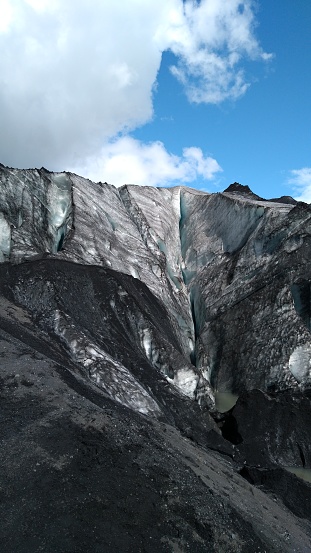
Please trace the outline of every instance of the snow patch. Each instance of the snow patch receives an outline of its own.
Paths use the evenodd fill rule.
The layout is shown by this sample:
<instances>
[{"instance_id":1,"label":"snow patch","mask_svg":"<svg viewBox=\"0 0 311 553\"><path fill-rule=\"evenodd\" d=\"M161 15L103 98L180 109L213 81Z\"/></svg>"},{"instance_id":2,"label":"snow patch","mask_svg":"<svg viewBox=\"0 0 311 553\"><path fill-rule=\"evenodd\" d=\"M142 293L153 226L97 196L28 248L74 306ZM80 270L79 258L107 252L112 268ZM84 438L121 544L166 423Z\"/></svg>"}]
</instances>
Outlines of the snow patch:
<instances>
[{"instance_id":1,"label":"snow patch","mask_svg":"<svg viewBox=\"0 0 311 553\"><path fill-rule=\"evenodd\" d=\"M174 373L174 377L172 378L167 377L167 380L181 391L182 393L191 398L194 398L198 383L199 377L194 371L187 367L183 367L185 368L180 368Z\"/></svg>"},{"instance_id":2,"label":"snow patch","mask_svg":"<svg viewBox=\"0 0 311 553\"><path fill-rule=\"evenodd\" d=\"M302 382L311 375L311 345L305 344L297 347L292 353L289 359L289 369L291 373L300 384Z\"/></svg>"},{"instance_id":3,"label":"snow patch","mask_svg":"<svg viewBox=\"0 0 311 553\"><path fill-rule=\"evenodd\" d=\"M148 360L151 360L152 344L151 334L149 330L150 329L144 328L140 330L140 337L142 346L144 349Z\"/></svg>"},{"instance_id":4,"label":"snow patch","mask_svg":"<svg viewBox=\"0 0 311 553\"><path fill-rule=\"evenodd\" d=\"M9 258L10 254L11 246L11 228L9 224L2 213L0 211L0 262L4 262L5 261Z\"/></svg>"},{"instance_id":5,"label":"snow patch","mask_svg":"<svg viewBox=\"0 0 311 553\"><path fill-rule=\"evenodd\" d=\"M129 269L131 276L135 277L133 278L139 279L139 274L136 268L134 267L129 267Z\"/></svg>"}]
</instances>

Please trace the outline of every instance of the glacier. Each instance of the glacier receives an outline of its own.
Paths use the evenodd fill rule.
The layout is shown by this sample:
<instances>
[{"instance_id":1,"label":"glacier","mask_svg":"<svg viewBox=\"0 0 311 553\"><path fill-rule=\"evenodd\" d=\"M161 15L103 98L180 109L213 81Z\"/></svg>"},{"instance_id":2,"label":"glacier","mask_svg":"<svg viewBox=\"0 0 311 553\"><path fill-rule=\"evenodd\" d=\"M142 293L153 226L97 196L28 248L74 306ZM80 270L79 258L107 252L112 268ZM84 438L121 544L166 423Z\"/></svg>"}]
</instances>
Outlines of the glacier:
<instances>
[{"instance_id":1,"label":"glacier","mask_svg":"<svg viewBox=\"0 0 311 553\"><path fill-rule=\"evenodd\" d=\"M169 319L179 339L179 346L188 362L181 368L175 367L168 377L184 393L212 405L215 391L239 394L244 390L258 387L266 391L270 389L303 388L310 385L310 373L292 370L293 358L310 345L310 336L297 307L297 282L305 278L310 238L310 207L303 204L263 200L244 187L234 184L222 193L211 194L183 187L165 188L141 187L126 185L118 189L106 183L95 183L71 173L51 173L43 168L39 170L19 170L1 166L0 245L2 262L19 263L45 255L77 263L107 267L130 275L144 283L167 308ZM153 346L151 329L142 331L150 335L148 348L146 337L141 339L147 356L157 370L161 364L165 374L167 362Z\"/></svg>"}]
</instances>

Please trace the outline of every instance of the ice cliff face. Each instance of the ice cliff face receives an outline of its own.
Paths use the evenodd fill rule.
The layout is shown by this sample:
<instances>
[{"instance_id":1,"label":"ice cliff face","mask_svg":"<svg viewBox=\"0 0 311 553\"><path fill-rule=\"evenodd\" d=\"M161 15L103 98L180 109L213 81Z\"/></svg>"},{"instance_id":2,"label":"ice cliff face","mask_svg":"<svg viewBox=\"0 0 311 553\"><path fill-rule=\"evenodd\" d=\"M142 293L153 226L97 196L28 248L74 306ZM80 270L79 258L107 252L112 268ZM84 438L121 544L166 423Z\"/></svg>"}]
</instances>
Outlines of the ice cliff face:
<instances>
[{"instance_id":1,"label":"ice cliff face","mask_svg":"<svg viewBox=\"0 0 311 553\"><path fill-rule=\"evenodd\" d=\"M72 227L72 186L69 176L64 173L54 174L44 170L31 170L27 171L9 170L0 165L1 175L1 203L0 226L0 261L6 261L21 262L37 254L42 255L43 252L54 253L61 249L64 238Z\"/></svg>"},{"instance_id":2,"label":"ice cliff face","mask_svg":"<svg viewBox=\"0 0 311 553\"><path fill-rule=\"evenodd\" d=\"M264 390L309 387L311 382L310 299L311 208L305 204L261 200L244 187L235 184L221 194L209 194L181 187L171 189L128 186L118 189L108 184L94 183L70 173L51 173L45 170L16 170L0 166L0 261L17 264L47 256L51 259L101 267L129 275L143 283L164 307L174 341L159 337L159 328L135 308L129 311L128 291L121 287L118 294L109 298L109 315L106 324L112 324L114 309L119 321L123 312L124 335L134 341L139 351L153 368L161 374L173 388L202 405L212 405L214 390L239 392L257 387ZM113 351L95 336L85 336L72 320L65 305L54 304L49 314L51 322L50 331L57 334L63 345L98 384L104 386L104 367L109 373L111 395L120 393L121 402L129 404L128 396L136 396L142 411L159 410L138 375L135 394L135 383L124 360L118 359L118 347ZM132 392L114 391L113 378L128 382ZM29 307L21 286L16 283L13 293L20 303Z\"/></svg>"}]
</instances>

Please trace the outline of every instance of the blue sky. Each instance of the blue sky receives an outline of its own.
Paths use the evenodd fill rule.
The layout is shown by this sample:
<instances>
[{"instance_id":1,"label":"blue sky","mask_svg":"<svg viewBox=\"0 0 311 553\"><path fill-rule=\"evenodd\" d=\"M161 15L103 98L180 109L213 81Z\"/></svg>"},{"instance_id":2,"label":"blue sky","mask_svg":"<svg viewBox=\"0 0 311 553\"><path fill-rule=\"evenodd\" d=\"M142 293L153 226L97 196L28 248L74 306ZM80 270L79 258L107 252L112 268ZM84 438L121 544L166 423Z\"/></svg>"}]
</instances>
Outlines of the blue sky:
<instances>
[{"instance_id":1,"label":"blue sky","mask_svg":"<svg viewBox=\"0 0 311 553\"><path fill-rule=\"evenodd\" d=\"M92 0L0 0L1 19L0 24L0 123L5 132L0 133L0 162L15 167L46 167L51 170L72 170L95 180L107 181L119 186L125 183L162 186L182 184L213 192L222 190L236 180L266 198L290 194L311 203L311 108L311 40L310 36L311 4L308 0L202 0L198 2L175 0Z\"/></svg>"},{"instance_id":2,"label":"blue sky","mask_svg":"<svg viewBox=\"0 0 311 553\"><path fill-rule=\"evenodd\" d=\"M287 182L294 179L291 171L311 166L311 3L307 0L261 0L258 6L256 35L264 49L274 54L267 64L249 63L247 69L252 84L243 97L235 101L229 100L218 105L192 104L188 102L183 91L169 71L172 55L164 54L158 78L158 87L154 97L155 117L151 123L136 131L133 135L143 141L158 139L164 142L169 150L180 154L185 145L195 144L217 159L223 170L212 183L203 183L199 177L196 181L196 186L214 190L222 190L230 183L236 181L249 186L259 195L270 197L299 193L293 183Z\"/></svg>"}]
</instances>

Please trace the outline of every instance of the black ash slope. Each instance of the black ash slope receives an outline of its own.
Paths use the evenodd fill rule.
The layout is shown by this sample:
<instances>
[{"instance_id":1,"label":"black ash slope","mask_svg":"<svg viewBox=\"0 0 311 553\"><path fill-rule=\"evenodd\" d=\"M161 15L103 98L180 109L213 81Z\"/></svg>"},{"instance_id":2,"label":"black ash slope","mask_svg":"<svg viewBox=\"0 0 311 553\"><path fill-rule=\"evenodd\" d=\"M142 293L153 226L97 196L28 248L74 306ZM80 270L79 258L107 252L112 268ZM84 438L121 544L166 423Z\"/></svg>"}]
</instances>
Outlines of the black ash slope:
<instances>
[{"instance_id":1,"label":"black ash slope","mask_svg":"<svg viewBox=\"0 0 311 553\"><path fill-rule=\"evenodd\" d=\"M164 378L159 367L152 365L138 336L141 328L154 329L158 348L168 349L167 358L185 363L165 308L138 279L96 267L84 267L51 259L16 266L4 264L0 267L1 405L1 440L0 459L1 471L0 540L7 553L34 553L38 552L81 553L87 551L98 553L151 553L181 551L212 553L281 551L303 553L311 550L309 509L298 510L299 496L283 505L284 487L294 477L290 474L280 490L273 490L274 496L270 495L269 478L263 491L261 479L250 472L241 476L242 462L236 463L232 460L235 447L221 437L210 415L177 391ZM76 355L69 343L80 341L85 350L90 343L102 352L107 352L129 371L159 408L147 417L112 400L103 381L92 378L83 358ZM55 313L62 312L73 333L65 338L55 327ZM310 486L302 484L307 495ZM109 356L106 360L109 372Z\"/></svg>"}]
</instances>

